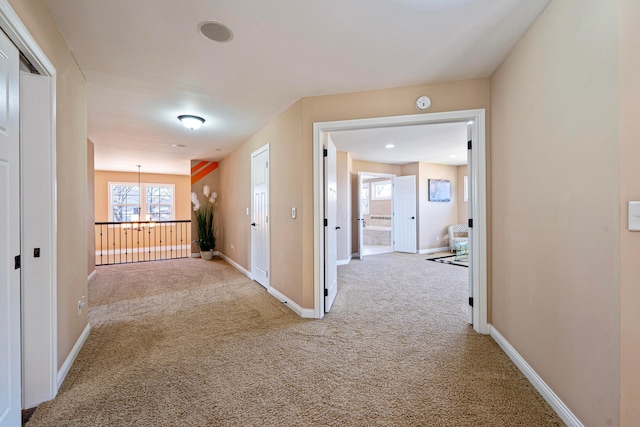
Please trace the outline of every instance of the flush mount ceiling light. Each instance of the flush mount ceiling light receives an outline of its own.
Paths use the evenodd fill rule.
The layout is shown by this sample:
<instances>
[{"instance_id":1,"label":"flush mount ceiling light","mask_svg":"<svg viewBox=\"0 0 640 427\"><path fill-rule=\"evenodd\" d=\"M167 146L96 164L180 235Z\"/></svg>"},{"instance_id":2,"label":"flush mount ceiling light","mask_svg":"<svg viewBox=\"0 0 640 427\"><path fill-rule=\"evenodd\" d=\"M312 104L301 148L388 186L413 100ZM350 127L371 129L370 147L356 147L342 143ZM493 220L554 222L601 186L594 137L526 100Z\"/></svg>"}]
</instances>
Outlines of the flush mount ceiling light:
<instances>
[{"instance_id":1,"label":"flush mount ceiling light","mask_svg":"<svg viewBox=\"0 0 640 427\"><path fill-rule=\"evenodd\" d=\"M199 129L205 121L202 117L191 115L182 115L178 116L178 118L185 127L189 129L194 130Z\"/></svg>"},{"instance_id":2,"label":"flush mount ceiling light","mask_svg":"<svg viewBox=\"0 0 640 427\"><path fill-rule=\"evenodd\" d=\"M387 144L386 143L385 148L393 148L396 146L393 144Z\"/></svg>"},{"instance_id":3,"label":"flush mount ceiling light","mask_svg":"<svg viewBox=\"0 0 640 427\"><path fill-rule=\"evenodd\" d=\"M170 146L177 148L183 148L187 146L183 144L182 144L173 144Z\"/></svg>"},{"instance_id":4,"label":"flush mount ceiling light","mask_svg":"<svg viewBox=\"0 0 640 427\"><path fill-rule=\"evenodd\" d=\"M199 30L202 35L208 39L218 42L223 43L230 42L233 38L233 33L229 27L219 22L211 21L206 21L199 24Z\"/></svg>"}]
</instances>

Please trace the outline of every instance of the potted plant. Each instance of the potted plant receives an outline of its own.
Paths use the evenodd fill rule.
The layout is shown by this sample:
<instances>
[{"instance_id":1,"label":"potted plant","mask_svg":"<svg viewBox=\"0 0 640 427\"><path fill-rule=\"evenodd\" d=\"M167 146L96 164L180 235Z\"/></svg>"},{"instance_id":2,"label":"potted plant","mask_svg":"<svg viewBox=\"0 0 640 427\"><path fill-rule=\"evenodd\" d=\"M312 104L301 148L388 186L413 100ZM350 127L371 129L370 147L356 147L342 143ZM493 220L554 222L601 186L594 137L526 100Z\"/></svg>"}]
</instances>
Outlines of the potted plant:
<instances>
[{"instance_id":1,"label":"potted plant","mask_svg":"<svg viewBox=\"0 0 640 427\"><path fill-rule=\"evenodd\" d=\"M215 231L215 201L217 197L217 192L210 193L208 185L203 186L203 193L207 199L201 206L196 193L192 192L191 197L196 215L196 223L198 238L192 242L197 243L202 258L208 260L212 258L216 242Z\"/></svg>"}]
</instances>

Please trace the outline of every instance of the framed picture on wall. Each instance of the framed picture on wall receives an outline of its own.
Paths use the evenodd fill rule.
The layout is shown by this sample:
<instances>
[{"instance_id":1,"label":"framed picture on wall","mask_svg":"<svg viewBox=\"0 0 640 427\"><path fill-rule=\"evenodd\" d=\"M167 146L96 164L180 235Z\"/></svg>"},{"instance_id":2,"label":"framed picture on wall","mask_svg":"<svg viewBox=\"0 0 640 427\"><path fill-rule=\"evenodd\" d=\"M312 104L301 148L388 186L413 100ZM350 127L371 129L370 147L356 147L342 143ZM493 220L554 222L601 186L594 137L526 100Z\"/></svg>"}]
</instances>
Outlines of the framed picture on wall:
<instances>
[{"instance_id":1,"label":"framed picture on wall","mask_svg":"<svg viewBox=\"0 0 640 427\"><path fill-rule=\"evenodd\" d=\"M432 179L428 179L429 197L429 201L436 202L450 202L450 180Z\"/></svg>"}]
</instances>

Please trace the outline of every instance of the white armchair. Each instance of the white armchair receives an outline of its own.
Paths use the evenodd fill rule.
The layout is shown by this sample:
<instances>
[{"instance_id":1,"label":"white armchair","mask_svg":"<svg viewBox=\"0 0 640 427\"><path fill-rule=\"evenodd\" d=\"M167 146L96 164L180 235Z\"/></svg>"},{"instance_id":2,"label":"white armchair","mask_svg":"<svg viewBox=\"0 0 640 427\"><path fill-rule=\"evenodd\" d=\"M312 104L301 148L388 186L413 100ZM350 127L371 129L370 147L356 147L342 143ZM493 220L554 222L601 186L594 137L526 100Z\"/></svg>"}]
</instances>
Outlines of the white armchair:
<instances>
[{"instance_id":1,"label":"white armchair","mask_svg":"<svg viewBox=\"0 0 640 427\"><path fill-rule=\"evenodd\" d=\"M453 224L448 227L449 242L450 250L453 251L455 250L455 244L465 242L463 243L468 243L468 239L469 227L464 224Z\"/></svg>"}]
</instances>

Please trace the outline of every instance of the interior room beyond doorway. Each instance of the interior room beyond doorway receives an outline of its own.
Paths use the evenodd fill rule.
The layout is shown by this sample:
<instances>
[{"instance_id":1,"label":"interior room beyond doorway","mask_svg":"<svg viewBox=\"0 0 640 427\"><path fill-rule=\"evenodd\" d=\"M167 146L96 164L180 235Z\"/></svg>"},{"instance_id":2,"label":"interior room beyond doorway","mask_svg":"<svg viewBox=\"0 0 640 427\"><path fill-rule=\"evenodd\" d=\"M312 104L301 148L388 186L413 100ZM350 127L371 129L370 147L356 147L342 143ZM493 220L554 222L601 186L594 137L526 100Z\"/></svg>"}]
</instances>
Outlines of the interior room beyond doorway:
<instances>
[{"instance_id":1,"label":"interior room beyond doorway","mask_svg":"<svg viewBox=\"0 0 640 427\"><path fill-rule=\"evenodd\" d=\"M361 217L357 220L361 221L361 227L359 231L362 235L362 239L361 256L372 255L393 252L392 227L392 184L391 177L378 174L363 173L361 177L360 200L361 205L360 207Z\"/></svg>"}]
</instances>

